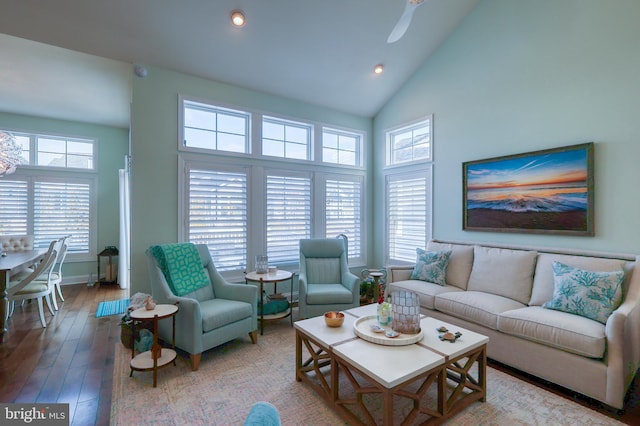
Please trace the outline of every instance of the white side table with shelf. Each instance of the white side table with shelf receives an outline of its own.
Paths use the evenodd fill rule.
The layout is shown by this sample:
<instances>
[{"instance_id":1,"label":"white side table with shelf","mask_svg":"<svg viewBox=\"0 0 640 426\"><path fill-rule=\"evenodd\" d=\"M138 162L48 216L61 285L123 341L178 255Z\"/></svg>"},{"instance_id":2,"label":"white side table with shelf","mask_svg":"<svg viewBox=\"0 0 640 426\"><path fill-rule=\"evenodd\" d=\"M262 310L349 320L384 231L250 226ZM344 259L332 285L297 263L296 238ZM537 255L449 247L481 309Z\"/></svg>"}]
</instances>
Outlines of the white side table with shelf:
<instances>
[{"instance_id":1,"label":"white side table with shelf","mask_svg":"<svg viewBox=\"0 0 640 426\"><path fill-rule=\"evenodd\" d=\"M279 320L287 317L291 317L291 323L293 326L293 281L294 273L279 269L273 272L264 273L250 272L245 274L245 282L257 283L259 287L259 300L258 305L260 309L260 334L263 335L265 321ZM264 283L274 283L274 293L277 293L277 283L289 280L291 281L291 285L289 307L282 312L273 314L264 314L263 302Z\"/></svg>"},{"instance_id":2,"label":"white side table with shelf","mask_svg":"<svg viewBox=\"0 0 640 426\"><path fill-rule=\"evenodd\" d=\"M172 363L176 365L175 361L177 354L175 350L175 316L178 311L178 305L162 304L157 304L153 310L148 310L144 307L133 311L129 314L133 322L133 331L132 335L135 336L135 328L136 322L153 321L153 342L151 350L140 353L135 356L135 346L132 341L132 358L130 362L130 377L133 377L133 371L153 371L153 387L157 386L157 370ZM158 342L158 320L171 317L173 322L171 349L163 348Z\"/></svg>"}]
</instances>

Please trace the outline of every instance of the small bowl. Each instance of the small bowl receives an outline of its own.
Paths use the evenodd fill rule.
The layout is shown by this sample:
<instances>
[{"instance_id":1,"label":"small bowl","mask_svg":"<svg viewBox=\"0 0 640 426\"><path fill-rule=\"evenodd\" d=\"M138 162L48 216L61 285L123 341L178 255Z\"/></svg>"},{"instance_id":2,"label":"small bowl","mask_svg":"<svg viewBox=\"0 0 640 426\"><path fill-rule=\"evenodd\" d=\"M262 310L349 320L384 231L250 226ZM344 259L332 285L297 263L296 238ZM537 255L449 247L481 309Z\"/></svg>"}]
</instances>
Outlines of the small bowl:
<instances>
[{"instance_id":1,"label":"small bowl","mask_svg":"<svg viewBox=\"0 0 640 426\"><path fill-rule=\"evenodd\" d=\"M324 317L326 325L330 327L341 327L344 321L344 314L341 312L331 311L324 313Z\"/></svg>"}]
</instances>

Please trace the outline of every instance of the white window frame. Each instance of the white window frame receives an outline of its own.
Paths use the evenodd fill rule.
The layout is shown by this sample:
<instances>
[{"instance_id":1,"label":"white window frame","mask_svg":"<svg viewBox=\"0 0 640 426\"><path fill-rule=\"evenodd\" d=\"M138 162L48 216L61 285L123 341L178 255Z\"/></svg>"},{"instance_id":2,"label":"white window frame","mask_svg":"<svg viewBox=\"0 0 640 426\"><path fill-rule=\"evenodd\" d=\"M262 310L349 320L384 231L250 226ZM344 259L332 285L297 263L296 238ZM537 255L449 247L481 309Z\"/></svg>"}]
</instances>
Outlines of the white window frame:
<instances>
[{"instance_id":1,"label":"white window frame","mask_svg":"<svg viewBox=\"0 0 640 426\"><path fill-rule=\"evenodd\" d=\"M361 170L342 170L344 169L301 165L294 162L287 169L283 169L279 161L261 161L238 158L220 158L214 155L198 155L191 153L180 153L179 158L178 189L179 193L178 219L180 224L178 238L182 242L189 241L189 224L188 220L189 208L188 172L191 167L217 170L223 168L232 169L246 168L250 177L248 181L248 217L247 221L248 231L247 265L239 265L235 270L221 271L222 276L233 282L244 282L243 272L253 270L255 256L267 254L266 231L266 176L270 173L279 174L284 173L301 176L310 176L312 180L311 193L311 238L334 238L336 235L325 235L324 221L325 209L322 186L324 177L329 176L333 179L351 179L365 181L365 172ZM350 267L366 266L366 237L362 236L359 249L362 257L349 259ZM363 183L360 203L361 207L361 234L366 230L365 203L366 188ZM299 259L297 258L277 266L287 270L296 271L299 265ZM354 242L350 241L351 250Z\"/></svg>"},{"instance_id":2,"label":"white window frame","mask_svg":"<svg viewBox=\"0 0 640 426\"><path fill-rule=\"evenodd\" d=\"M350 265L366 265L366 256L365 254L367 241L366 230L367 221L365 204L366 184L364 175L355 174L349 175L333 173L318 173L316 176L315 190L317 203L321 211L316 222L316 234L326 238L334 238L343 233L347 235L348 239L348 260ZM359 214L359 229L355 232L359 232L359 241L349 235L352 232L327 233L327 181L337 181L352 182L360 185Z\"/></svg>"},{"instance_id":3,"label":"white window frame","mask_svg":"<svg viewBox=\"0 0 640 426\"><path fill-rule=\"evenodd\" d=\"M97 253L98 225L98 172L97 167L99 163L98 148L99 142L96 138L52 132L39 132L17 129L4 128L0 129L14 135L29 138L29 163L19 165L14 174L3 177L6 181L19 180L28 182L27 209L27 235L34 235L35 217L35 182L50 182L89 185L89 211L87 251L79 251L74 248L74 240L73 235L69 241L70 245L65 260L71 262L80 262L95 261ZM80 142L92 145L92 168L84 168L41 165L37 165L38 143L38 138L48 138L62 140L66 142ZM74 233L72 232L61 231L61 237ZM48 243L46 246L36 248L48 248ZM35 234L36 243L39 239Z\"/></svg>"},{"instance_id":4,"label":"white window frame","mask_svg":"<svg viewBox=\"0 0 640 426\"><path fill-rule=\"evenodd\" d=\"M386 138L385 163L386 167L399 167L433 161L433 114L421 118L398 126L387 130L385 133ZM417 129L426 126L429 130L429 141L428 154L426 158L415 158L405 161L393 161L394 155L393 148L393 144L395 136L407 132L412 132ZM413 139L411 143L413 144Z\"/></svg>"},{"instance_id":5,"label":"white window frame","mask_svg":"<svg viewBox=\"0 0 640 426\"><path fill-rule=\"evenodd\" d=\"M250 111L219 103L214 104L206 101L193 98L189 98L179 95L178 100L178 150L182 151L201 152L208 153L213 152L217 154L228 155L250 155L252 151L252 115ZM246 118L245 127L245 131L244 152L226 150L218 148L211 148L195 147L186 145L185 126L185 109L187 105L191 105L200 109L214 113L219 113ZM217 127L215 131L217 138Z\"/></svg>"},{"instance_id":6,"label":"white window frame","mask_svg":"<svg viewBox=\"0 0 640 426\"><path fill-rule=\"evenodd\" d=\"M268 181L270 176L287 179L297 180L301 182L308 181L308 190L309 216L304 219L309 222L305 225L308 229L297 239L306 238L310 238L314 235L313 224L313 220L316 214L314 214L316 209L314 205L314 174L310 172L298 171L292 171L268 168L264 170L264 196L263 200L264 210L262 228L264 231L264 251L262 254L270 255L270 250L268 236L269 232L268 228L273 225L269 223L269 200ZM294 257L279 261L273 259L273 255L269 258L269 263L281 267L298 267L297 262L293 260L298 258L294 254ZM295 247L291 249L297 256L298 248Z\"/></svg>"},{"instance_id":7,"label":"white window frame","mask_svg":"<svg viewBox=\"0 0 640 426\"><path fill-rule=\"evenodd\" d=\"M275 116L262 114L261 117L261 154L265 156L281 159L303 161L312 161L314 126L312 123L296 121ZM291 145L302 145L288 139L286 132L287 127L289 127L306 130L306 140L304 144L305 152L305 158L301 158L289 157L287 154L287 147ZM278 139L266 138L263 131L265 122L286 127L284 128L285 133L282 139ZM264 144L266 139L267 140L283 143L284 156L265 154Z\"/></svg>"},{"instance_id":8,"label":"white window frame","mask_svg":"<svg viewBox=\"0 0 640 426\"><path fill-rule=\"evenodd\" d=\"M245 176L245 201L246 217L250 211L251 173L250 168L225 164L201 162L197 160L192 161L181 159L180 187L184 188L183 195L180 199L180 223L184 223L184 227L180 227L181 233L181 241L189 241L191 235L189 207L190 205L190 174L192 170L210 171L214 172L239 174ZM248 253L250 229L248 220L246 220L245 227L244 254L244 264L249 263ZM221 273L226 270L237 273L240 268L231 268L224 264L219 262L217 266ZM212 251L212 258L216 261L216 253ZM235 253L225 253L226 257ZM202 242L195 241L197 244Z\"/></svg>"},{"instance_id":9,"label":"white window frame","mask_svg":"<svg viewBox=\"0 0 640 426\"><path fill-rule=\"evenodd\" d=\"M384 236L384 258L385 264L415 264L415 249L420 248L424 249L433 234L432 226L433 220L433 151L434 147L433 128L433 115L431 114L416 120L396 126L386 131L386 151L385 166L383 173L385 186L384 187L385 223ZM424 240L410 241L417 247L408 247L409 253L400 258L394 256L391 252L391 222L390 183L390 179L425 179L424 207L425 211L424 224L425 231ZM392 136L423 127L426 123L429 128L429 141L428 158L390 164L392 156Z\"/></svg>"},{"instance_id":10,"label":"white window frame","mask_svg":"<svg viewBox=\"0 0 640 426\"><path fill-rule=\"evenodd\" d=\"M191 164L198 164L202 167L245 167L249 170L250 178L248 193L248 235L247 265L240 265L236 271L223 271L222 274L229 280L240 282L245 281L241 272L253 269L255 256L266 254L266 232L265 228L266 206L265 177L270 170L285 170L291 173L309 173L312 177L311 238L331 238L336 236L325 234L325 212L324 200L318 197L325 192L321 184L323 175L333 175L343 179L358 179L363 182L360 217L361 235L359 251L360 257L349 256L350 267L366 266L366 225L368 212L365 205L367 173L364 167L366 159L365 143L367 135L366 131L348 129L335 124L325 123L245 108L220 102L196 98L178 94L178 126L177 145L179 153L178 188L179 196L178 216L179 224L178 241L185 242L189 240L188 217L189 201L188 178L186 171ZM184 102L247 113L250 117L248 151L244 153L187 147L183 145L184 117ZM310 127L308 153L309 160L294 159L263 155L262 148L262 126L263 117ZM359 156L360 164L354 166L322 162L322 135L325 128L360 136ZM294 271L299 267L299 258L281 267ZM349 241L350 247L355 242Z\"/></svg>"},{"instance_id":11,"label":"white window frame","mask_svg":"<svg viewBox=\"0 0 640 426\"><path fill-rule=\"evenodd\" d=\"M16 136L27 138L29 145L27 163L23 163L20 167L24 168L35 167L39 170L60 170L84 172L89 172L96 171L96 167L98 159L97 144L96 139L78 137L52 133L47 134L36 132L17 131L9 130L4 130ZM39 142L40 139L52 139L65 142L65 166L58 166L42 165L38 163L38 154L40 153ZM84 168L72 167L67 166L69 153L66 152L69 142L81 143L91 145L92 149L91 162L91 167Z\"/></svg>"},{"instance_id":12,"label":"white window frame","mask_svg":"<svg viewBox=\"0 0 640 426\"><path fill-rule=\"evenodd\" d=\"M332 127L323 126L321 130L321 139L322 143L318 144L320 149L320 157L322 162L327 164L360 168L364 163L363 147L364 141L364 134L361 132ZM324 153L325 146L324 137L325 132L334 134L338 139L338 148L335 150L338 151L338 158L341 152L345 152L345 150L341 150L339 144L340 136L347 136L356 138L355 157L355 164L351 165L338 162L330 162L325 160Z\"/></svg>"},{"instance_id":13,"label":"white window frame","mask_svg":"<svg viewBox=\"0 0 640 426\"><path fill-rule=\"evenodd\" d=\"M35 235L35 182L62 183L89 185L90 196L89 205L88 244L87 251L78 252L74 250L73 236L71 237L69 249L66 259L71 262L78 261L95 261L97 253L97 179L96 173L86 172L82 173L76 172L69 173L62 170L55 172L47 170L37 170L36 168L26 169L19 168L15 173L4 178L7 181L23 181L27 182L27 226L26 233L29 235ZM62 237L69 234L73 235L73 231L63 231L54 238ZM45 246L41 244L37 246L38 236L36 235L36 248L47 248L48 244Z\"/></svg>"},{"instance_id":14,"label":"white window frame","mask_svg":"<svg viewBox=\"0 0 640 426\"><path fill-rule=\"evenodd\" d=\"M404 171L398 169L385 173L385 264L394 264L398 265L415 263L416 256L415 249L420 248L425 249L428 242L432 238L433 206L433 168L431 163L428 163L423 166ZM404 258L394 257L391 252L391 237L390 233L391 221L394 213L390 211L391 207L391 202L389 193L390 179L406 180L425 179L425 192L424 196L425 204L424 208L425 210L424 224L425 230L424 239L416 240L414 246L408 245L407 249L409 253Z\"/></svg>"}]
</instances>

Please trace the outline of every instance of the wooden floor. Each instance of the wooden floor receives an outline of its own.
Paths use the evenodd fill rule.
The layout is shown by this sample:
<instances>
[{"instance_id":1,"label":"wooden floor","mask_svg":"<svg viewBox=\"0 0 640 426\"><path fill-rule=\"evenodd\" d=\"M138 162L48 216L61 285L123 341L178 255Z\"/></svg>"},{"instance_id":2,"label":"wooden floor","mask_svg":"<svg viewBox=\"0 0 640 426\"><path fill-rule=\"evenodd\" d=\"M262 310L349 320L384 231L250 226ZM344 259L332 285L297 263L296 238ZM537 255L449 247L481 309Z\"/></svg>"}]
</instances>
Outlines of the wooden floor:
<instances>
[{"instance_id":1,"label":"wooden floor","mask_svg":"<svg viewBox=\"0 0 640 426\"><path fill-rule=\"evenodd\" d=\"M46 313L48 327L44 329L40 326L35 303L18 307L8 325L8 331L0 348L1 365L0 370L0 402L47 402L70 403L70 425L109 425L115 345L120 339L119 315L95 318L98 302L128 298L128 293L115 286L100 286L72 285L63 287L65 301L54 318ZM607 415L630 425L640 425L640 377L636 377L629 394L625 412L621 414L603 408L596 402L583 397L574 395L562 389L496 363L490 363L494 367Z\"/></svg>"},{"instance_id":2,"label":"wooden floor","mask_svg":"<svg viewBox=\"0 0 640 426\"><path fill-rule=\"evenodd\" d=\"M65 301L53 318L45 307L46 328L42 328L37 313L37 305L33 303L17 306L14 315L9 320L3 343L0 347L0 402L69 403L70 425L109 425L115 343L120 340L119 315L95 318L95 312L100 301L128 298L128 293L115 285L98 285L91 287L84 285L62 286Z\"/></svg>"}]
</instances>

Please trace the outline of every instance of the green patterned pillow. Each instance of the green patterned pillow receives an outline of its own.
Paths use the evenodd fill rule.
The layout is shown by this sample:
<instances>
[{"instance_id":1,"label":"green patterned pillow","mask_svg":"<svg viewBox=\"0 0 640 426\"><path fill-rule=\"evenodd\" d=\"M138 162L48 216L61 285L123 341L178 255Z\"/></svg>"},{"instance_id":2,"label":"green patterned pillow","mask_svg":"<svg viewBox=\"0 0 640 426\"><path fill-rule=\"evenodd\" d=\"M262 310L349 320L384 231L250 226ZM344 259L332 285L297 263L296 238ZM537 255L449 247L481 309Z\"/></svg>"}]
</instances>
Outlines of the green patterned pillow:
<instances>
[{"instance_id":1,"label":"green patterned pillow","mask_svg":"<svg viewBox=\"0 0 640 426\"><path fill-rule=\"evenodd\" d=\"M209 279L204 269L197 247L191 243L176 243L174 244L157 245L151 247L151 252L155 258L170 288L175 295L180 296L190 293L200 288L210 285Z\"/></svg>"},{"instance_id":2,"label":"green patterned pillow","mask_svg":"<svg viewBox=\"0 0 640 426\"><path fill-rule=\"evenodd\" d=\"M596 272L579 269L554 261L552 265L554 276L554 291L552 300L545 303L542 307L583 316L605 324L609 316L620 304L622 300L622 282L625 274L622 270L610 272Z\"/></svg>"},{"instance_id":3,"label":"green patterned pillow","mask_svg":"<svg viewBox=\"0 0 640 426\"><path fill-rule=\"evenodd\" d=\"M431 282L442 286L446 285L445 278L447 265L452 251L448 250L433 252L429 252L418 248L416 249L417 257L416 264L411 275L411 279Z\"/></svg>"}]
</instances>

